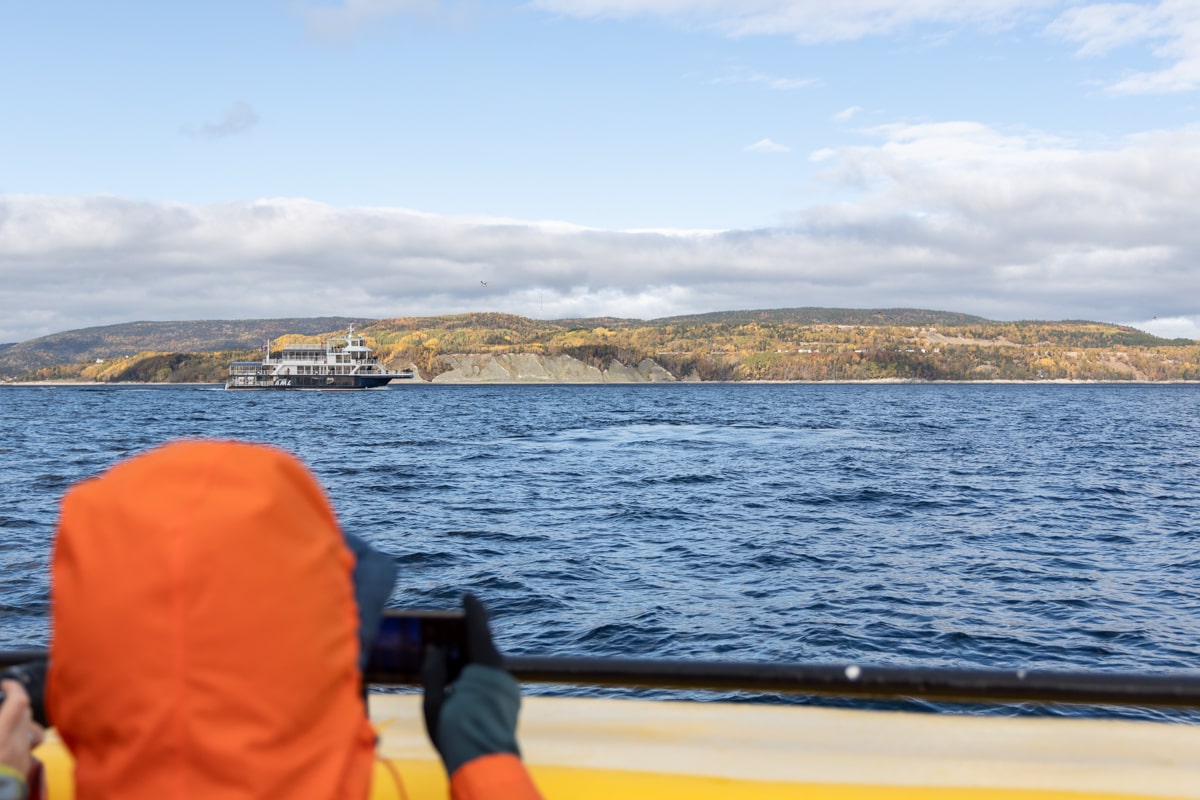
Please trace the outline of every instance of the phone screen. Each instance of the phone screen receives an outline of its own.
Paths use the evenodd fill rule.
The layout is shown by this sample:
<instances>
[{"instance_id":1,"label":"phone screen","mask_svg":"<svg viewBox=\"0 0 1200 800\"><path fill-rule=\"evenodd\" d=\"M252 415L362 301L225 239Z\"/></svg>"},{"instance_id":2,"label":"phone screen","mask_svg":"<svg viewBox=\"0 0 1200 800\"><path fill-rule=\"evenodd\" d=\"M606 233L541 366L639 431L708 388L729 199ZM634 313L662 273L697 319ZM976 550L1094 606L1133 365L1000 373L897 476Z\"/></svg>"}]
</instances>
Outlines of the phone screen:
<instances>
[{"instance_id":1,"label":"phone screen","mask_svg":"<svg viewBox=\"0 0 1200 800\"><path fill-rule=\"evenodd\" d=\"M460 611L400 610L390 609L384 612L368 664L367 673L378 680L399 683L419 683L421 668L427 646L438 645L446 650L448 665L447 681L455 681L465 662L466 634L465 617Z\"/></svg>"}]
</instances>

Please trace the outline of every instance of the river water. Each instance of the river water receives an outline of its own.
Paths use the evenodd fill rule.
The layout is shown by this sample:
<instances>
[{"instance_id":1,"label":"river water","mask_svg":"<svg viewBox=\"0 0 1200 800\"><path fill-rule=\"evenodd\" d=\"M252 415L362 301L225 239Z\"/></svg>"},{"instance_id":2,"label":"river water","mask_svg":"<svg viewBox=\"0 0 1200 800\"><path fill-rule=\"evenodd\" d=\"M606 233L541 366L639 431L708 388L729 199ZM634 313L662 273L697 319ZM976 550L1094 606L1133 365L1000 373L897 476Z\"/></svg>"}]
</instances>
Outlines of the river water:
<instances>
[{"instance_id":1,"label":"river water","mask_svg":"<svg viewBox=\"0 0 1200 800\"><path fill-rule=\"evenodd\" d=\"M323 481L344 526L396 557L401 569L394 606L452 607L463 589L475 590L491 609L501 648L512 653L1170 673L1200 669L1200 386L1186 385L689 385L456 386L414 385L369 392L228 392L212 387L0 387L0 648L44 645L48 629L48 564L59 500L68 486L130 455L181 436L267 441L299 455ZM1196 719L1196 715L1127 709L1123 715ZM1016 709L1002 713L1103 713L1095 709ZM585 695L618 690L573 689Z\"/></svg>"}]
</instances>

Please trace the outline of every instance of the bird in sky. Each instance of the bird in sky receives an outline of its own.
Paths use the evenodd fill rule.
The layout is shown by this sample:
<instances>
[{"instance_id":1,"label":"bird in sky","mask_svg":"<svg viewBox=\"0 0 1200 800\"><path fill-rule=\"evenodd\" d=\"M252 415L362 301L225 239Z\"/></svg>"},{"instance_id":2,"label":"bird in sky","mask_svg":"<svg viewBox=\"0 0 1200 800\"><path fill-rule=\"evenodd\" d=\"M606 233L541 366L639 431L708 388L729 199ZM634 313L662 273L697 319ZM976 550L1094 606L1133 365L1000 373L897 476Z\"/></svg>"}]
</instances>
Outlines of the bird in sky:
<instances>
[{"instance_id":1,"label":"bird in sky","mask_svg":"<svg viewBox=\"0 0 1200 800\"><path fill-rule=\"evenodd\" d=\"M486 287L488 285L486 281L480 280L481 285Z\"/></svg>"}]
</instances>

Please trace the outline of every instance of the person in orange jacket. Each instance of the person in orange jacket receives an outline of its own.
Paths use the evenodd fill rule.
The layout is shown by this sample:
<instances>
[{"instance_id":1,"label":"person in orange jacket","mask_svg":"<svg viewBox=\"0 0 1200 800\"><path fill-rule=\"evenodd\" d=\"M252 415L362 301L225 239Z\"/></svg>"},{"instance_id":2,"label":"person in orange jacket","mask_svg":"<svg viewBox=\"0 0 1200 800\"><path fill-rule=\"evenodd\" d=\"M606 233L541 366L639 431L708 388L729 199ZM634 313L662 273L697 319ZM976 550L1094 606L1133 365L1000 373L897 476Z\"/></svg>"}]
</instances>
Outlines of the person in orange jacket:
<instances>
[{"instance_id":1,"label":"person in orange jacket","mask_svg":"<svg viewBox=\"0 0 1200 800\"><path fill-rule=\"evenodd\" d=\"M342 534L318 482L297 459L272 447L233 442L187 441L167 445L130 459L71 489L63 500L53 560L51 665L46 689L49 717L74 757L77 800L365 800L370 790L375 743L361 694L366 652L391 586L379 559L364 543ZM426 658L425 716L430 735L449 772L455 800L531 800L539 796L520 759L515 732L520 690L493 645L482 604L467 595L467 667L447 687L444 654L431 649Z\"/></svg>"}]
</instances>

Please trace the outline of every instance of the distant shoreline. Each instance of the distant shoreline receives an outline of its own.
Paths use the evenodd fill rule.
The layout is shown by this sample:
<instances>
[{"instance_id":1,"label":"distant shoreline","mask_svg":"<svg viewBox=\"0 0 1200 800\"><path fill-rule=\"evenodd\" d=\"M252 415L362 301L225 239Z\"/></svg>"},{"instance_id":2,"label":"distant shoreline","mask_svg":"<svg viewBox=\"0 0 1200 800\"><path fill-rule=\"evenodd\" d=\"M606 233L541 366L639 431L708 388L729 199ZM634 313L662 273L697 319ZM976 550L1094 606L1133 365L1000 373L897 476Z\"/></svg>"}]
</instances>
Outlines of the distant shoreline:
<instances>
[{"instance_id":1,"label":"distant shoreline","mask_svg":"<svg viewBox=\"0 0 1200 800\"><path fill-rule=\"evenodd\" d=\"M112 387L144 387L148 386L161 387L170 387L174 386L185 387L212 386L223 386L223 383L211 382L199 382L195 383L181 382L136 382L130 381L114 382L92 381L47 380L45 381L0 381L0 387L12 387L63 386L70 387L74 386L85 387L105 386Z\"/></svg>"},{"instance_id":2,"label":"distant shoreline","mask_svg":"<svg viewBox=\"0 0 1200 800\"><path fill-rule=\"evenodd\" d=\"M482 386L511 385L516 386L651 386L704 385L979 385L1068 385L1143 386L1200 385L1199 380L1140 381L1065 379L1031 380L1004 379L988 380L927 380L900 378L882 378L865 380L828 380L822 381L778 380L643 382L557 381L475 381L432 382L422 380L397 383L391 385ZM0 387L110 387L114 388L175 387L223 387L223 382L141 382L125 381L119 382L47 380L43 381L0 381Z\"/></svg>"}]
</instances>

